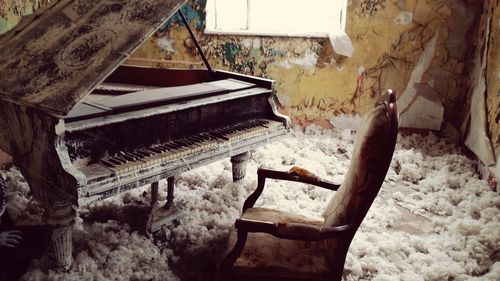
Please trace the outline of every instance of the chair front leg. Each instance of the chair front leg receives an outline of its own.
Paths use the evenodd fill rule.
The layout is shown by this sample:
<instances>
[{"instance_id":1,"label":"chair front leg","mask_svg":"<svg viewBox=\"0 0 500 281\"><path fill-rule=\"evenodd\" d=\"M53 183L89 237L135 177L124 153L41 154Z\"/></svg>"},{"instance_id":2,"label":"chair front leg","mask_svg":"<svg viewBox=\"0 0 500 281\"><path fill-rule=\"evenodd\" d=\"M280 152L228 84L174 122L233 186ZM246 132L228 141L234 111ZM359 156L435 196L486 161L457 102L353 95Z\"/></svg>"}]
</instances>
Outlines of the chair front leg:
<instances>
[{"instance_id":1,"label":"chair front leg","mask_svg":"<svg viewBox=\"0 0 500 281\"><path fill-rule=\"evenodd\" d=\"M235 245L231 251L225 255L219 265L219 269L217 273L216 280L221 281L230 281L232 278L232 273L231 271L234 263L241 254L243 250L248 236L248 232L241 230L237 230L237 241Z\"/></svg>"},{"instance_id":2,"label":"chair front leg","mask_svg":"<svg viewBox=\"0 0 500 281\"><path fill-rule=\"evenodd\" d=\"M257 200L259 198L263 191L265 183L265 179L266 179L265 175L258 173L258 184L256 189L245 201L243 205L243 214L248 208L252 208Z\"/></svg>"}]
</instances>

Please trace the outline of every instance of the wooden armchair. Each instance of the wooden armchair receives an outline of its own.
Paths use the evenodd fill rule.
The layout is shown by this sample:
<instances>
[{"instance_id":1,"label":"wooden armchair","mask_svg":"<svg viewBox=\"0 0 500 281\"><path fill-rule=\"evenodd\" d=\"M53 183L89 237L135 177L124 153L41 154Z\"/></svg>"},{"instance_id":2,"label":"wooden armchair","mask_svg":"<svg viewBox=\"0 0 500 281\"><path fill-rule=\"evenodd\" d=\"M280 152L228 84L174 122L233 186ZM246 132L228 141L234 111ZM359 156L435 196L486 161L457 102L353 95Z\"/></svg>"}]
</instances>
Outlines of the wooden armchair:
<instances>
[{"instance_id":1,"label":"wooden armchair","mask_svg":"<svg viewBox=\"0 0 500 281\"><path fill-rule=\"evenodd\" d=\"M258 187L244 202L242 216L237 219L230 232L228 248L219 266L218 280L341 280L346 255L353 237L375 198L382 184L390 164L395 146L398 128L398 117L395 93L389 90L387 100L379 103L365 118L357 133L350 166L344 182L340 186L321 179L304 169L296 167L287 172L264 169L258 169ZM266 178L300 182L336 191L324 213L324 221L312 219L302 216L264 208L253 208L254 204L263 191Z\"/></svg>"}]
</instances>

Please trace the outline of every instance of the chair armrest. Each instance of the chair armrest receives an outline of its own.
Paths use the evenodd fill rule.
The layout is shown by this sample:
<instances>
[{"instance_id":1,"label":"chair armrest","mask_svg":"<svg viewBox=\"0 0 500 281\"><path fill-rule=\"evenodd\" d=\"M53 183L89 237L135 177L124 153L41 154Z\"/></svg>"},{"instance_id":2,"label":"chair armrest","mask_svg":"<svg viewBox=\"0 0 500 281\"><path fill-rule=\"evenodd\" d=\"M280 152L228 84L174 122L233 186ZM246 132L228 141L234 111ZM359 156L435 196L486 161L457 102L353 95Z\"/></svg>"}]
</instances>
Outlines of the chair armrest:
<instances>
[{"instance_id":1,"label":"chair armrest","mask_svg":"<svg viewBox=\"0 0 500 281\"><path fill-rule=\"evenodd\" d=\"M263 168L259 168L257 172L259 176L266 178L278 179L283 180L299 182L310 184L331 190L336 191L341 185L322 179L311 172L303 168L296 166L294 166L287 172L272 170Z\"/></svg>"},{"instance_id":2,"label":"chair armrest","mask_svg":"<svg viewBox=\"0 0 500 281\"><path fill-rule=\"evenodd\" d=\"M351 231L351 224L341 226L331 227L311 225L302 223L278 223L263 221L243 219L237 219L235 225L238 231L249 232L256 232L267 233L280 238L305 241L314 241L335 238L342 238L348 235Z\"/></svg>"},{"instance_id":3,"label":"chair armrest","mask_svg":"<svg viewBox=\"0 0 500 281\"><path fill-rule=\"evenodd\" d=\"M339 185L322 179L310 172L305 169L295 166L287 172L272 170L263 168L259 168L257 172L258 176L258 184L256 189L245 201L243 205L243 212L247 209L253 207L255 203L259 197L262 193L264 188L266 178L299 182L310 184L320 187L335 191L341 186Z\"/></svg>"}]
</instances>

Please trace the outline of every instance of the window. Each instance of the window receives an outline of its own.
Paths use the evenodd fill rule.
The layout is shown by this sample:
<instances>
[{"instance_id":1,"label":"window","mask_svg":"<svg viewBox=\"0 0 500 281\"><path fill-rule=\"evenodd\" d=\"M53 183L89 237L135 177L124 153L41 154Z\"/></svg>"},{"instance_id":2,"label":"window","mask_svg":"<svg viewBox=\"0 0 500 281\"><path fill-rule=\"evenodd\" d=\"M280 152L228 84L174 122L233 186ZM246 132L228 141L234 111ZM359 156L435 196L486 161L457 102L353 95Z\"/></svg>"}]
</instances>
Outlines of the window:
<instances>
[{"instance_id":1,"label":"window","mask_svg":"<svg viewBox=\"0 0 500 281\"><path fill-rule=\"evenodd\" d=\"M207 0L207 4L206 33L225 34L286 36L325 37L339 32L343 32L345 28L347 0L308 0L304 1L296 0Z\"/></svg>"}]
</instances>

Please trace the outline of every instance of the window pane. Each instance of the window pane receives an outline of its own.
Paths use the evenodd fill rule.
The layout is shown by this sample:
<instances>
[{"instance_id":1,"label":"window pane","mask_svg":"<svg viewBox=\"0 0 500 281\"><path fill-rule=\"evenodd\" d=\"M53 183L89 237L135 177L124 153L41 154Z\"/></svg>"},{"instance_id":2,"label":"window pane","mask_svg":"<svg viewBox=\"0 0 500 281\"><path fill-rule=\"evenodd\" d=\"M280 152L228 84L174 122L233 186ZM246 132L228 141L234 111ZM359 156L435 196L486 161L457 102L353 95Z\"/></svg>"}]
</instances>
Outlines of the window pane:
<instances>
[{"instance_id":1,"label":"window pane","mask_svg":"<svg viewBox=\"0 0 500 281\"><path fill-rule=\"evenodd\" d=\"M247 29L247 0L216 0L216 9L215 20L216 24L215 29L235 30Z\"/></svg>"},{"instance_id":2,"label":"window pane","mask_svg":"<svg viewBox=\"0 0 500 281\"><path fill-rule=\"evenodd\" d=\"M303 36L325 37L328 34L332 34L344 29L345 19L345 11L347 0L207 0L206 32L241 34L268 35Z\"/></svg>"},{"instance_id":3,"label":"window pane","mask_svg":"<svg viewBox=\"0 0 500 281\"><path fill-rule=\"evenodd\" d=\"M328 32L339 28L340 16L340 10L342 1L336 0L309 0L305 1L293 0L249 0L249 13L250 17L249 24L249 29L259 31L304 32L302 33L315 32Z\"/></svg>"}]
</instances>

